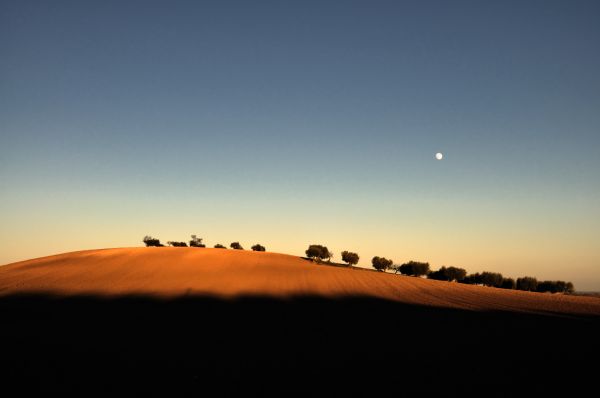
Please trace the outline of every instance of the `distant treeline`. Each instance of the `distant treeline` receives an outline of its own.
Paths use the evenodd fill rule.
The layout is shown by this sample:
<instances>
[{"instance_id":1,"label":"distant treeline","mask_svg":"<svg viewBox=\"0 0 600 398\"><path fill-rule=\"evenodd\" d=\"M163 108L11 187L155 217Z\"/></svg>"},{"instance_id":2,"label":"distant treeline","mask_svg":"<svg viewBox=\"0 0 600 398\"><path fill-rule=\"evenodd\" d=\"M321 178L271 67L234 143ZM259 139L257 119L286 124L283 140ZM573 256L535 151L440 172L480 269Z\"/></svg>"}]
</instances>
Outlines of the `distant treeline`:
<instances>
[{"instance_id":1,"label":"distant treeline","mask_svg":"<svg viewBox=\"0 0 600 398\"><path fill-rule=\"evenodd\" d=\"M493 287L505 289L512 289L535 292L566 293L570 294L575 291L574 286L571 282L559 281L539 281L534 277L527 276L515 279L504 277L501 273L487 272L468 274L465 269L452 266L443 266L435 271L431 270L429 263L425 262L410 261L399 265L393 264L393 261L384 257L374 256L371 261L372 267L379 271L393 270L395 274L399 274L418 277L425 277L436 280ZM336 264L331 262L334 255L326 246L311 244L305 252L306 256L316 262L321 262L325 261L330 264ZM341 258L344 263L339 265L352 266L357 264L360 258L357 253L348 251L341 251ZM146 235L143 240L147 247L164 247L159 240ZM202 243L203 239L191 234L190 247L206 248L206 245ZM167 245L175 247L188 247L188 243L184 242L168 241ZM265 247L259 244L255 244L250 248L254 251L266 251ZM231 242L230 247L237 250L244 250L239 242ZM224 245L217 243L214 248L227 249Z\"/></svg>"},{"instance_id":2,"label":"distant treeline","mask_svg":"<svg viewBox=\"0 0 600 398\"><path fill-rule=\"evenodd\" d=\"M574 286L571 282L559 281L539 281L534 277L527 276L515 279L506 277L499 273L486 271L481 273L468 274L464 268L442 266L439 270L433 271L429 269L429 263L411 261L411 262L400 265L389 267L397 273L413 276L425 276L430 279L441 280L450 282L455 281L461 283L487 286L505 289L512 289L536 292L567 293L574 293Z\"/></svg>"},{"instance_id":3,"label":"distant treeline","mask_svg":"<svg viewBox=\"0 0 600 398\"><path fill-rule=\"evenodd\" d=\"M536 292L567 293L574 293L574 286L571 282L559 281L544 281L538 282L536 278L527 276L516 279L503 277L501 273L487 272L468 274L465 269L451 266L443 266L438 270L434 271L430 269L429 263L413 261L398 265L394 265L392 260L382 257L376 256L371 259L372 267L379 271L385 271L389 269L401 274L444 281L478 285L507 289L513 289ZM306 256L317 262L326 261L330 263L333 255L326 246L313 244L306 250ZM359 254L343 250L340 257L347 267L357 264L359 260Z\"/></svg>"},{"instance_id":4,"label":"distant treeline","mask_svg":"<svg viewBox=\"0 0 600 398\"><path fill-rule=\"evenodd\" d=\"M156 239L150 236L145 236L143 240L144 244L148 247L164 247L165 245L161 243L159 239ZM203 238L199 238L195 235L191 235L191 239L189 242L189 247L205 248L207 246L202 242ZM184 242L172 241L168 241L167 245L174 247L188 247L188 243ZM250 248L254 251L266 251L265 247L259 244L255 244ZM244 250L239 242L232 242L229 246L233 249L240 250ZM216 248L227 249L224 245L218 243L213 246Z\"/></svg>"}]
</instances>

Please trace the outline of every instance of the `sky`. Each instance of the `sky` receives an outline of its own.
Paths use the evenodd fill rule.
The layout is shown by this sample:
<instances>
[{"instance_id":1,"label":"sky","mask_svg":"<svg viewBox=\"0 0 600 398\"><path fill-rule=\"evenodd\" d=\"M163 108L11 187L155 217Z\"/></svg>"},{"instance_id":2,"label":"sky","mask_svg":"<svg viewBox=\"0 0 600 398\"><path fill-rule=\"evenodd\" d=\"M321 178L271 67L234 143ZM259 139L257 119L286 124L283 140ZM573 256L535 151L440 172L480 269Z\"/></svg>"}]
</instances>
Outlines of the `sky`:
<instances>
[{"instance_id":1,"label":"sky","mask_svg":"<svg viewBox=\"0 0 600 398\"><path fill-rule=\"evenodd\" d=\"M117 1L24 1L0 1L0 264L69 251L111 247L141 246L143 236L182 241L196 233L210 246L238 241L246 248L259 241L270 251L301 255L310 243L327 245L339 262L342 249L359 253L361 266L369 267L372 256L384 256L399 264L411 260L430 262L431 266L461 266L470 272L493 271L512 277L526 276L573 281L577 290L600 290L600 4L596 1ZM435 152L444 152L444 160L435 160Z\"/></svg>"}]
</instances>

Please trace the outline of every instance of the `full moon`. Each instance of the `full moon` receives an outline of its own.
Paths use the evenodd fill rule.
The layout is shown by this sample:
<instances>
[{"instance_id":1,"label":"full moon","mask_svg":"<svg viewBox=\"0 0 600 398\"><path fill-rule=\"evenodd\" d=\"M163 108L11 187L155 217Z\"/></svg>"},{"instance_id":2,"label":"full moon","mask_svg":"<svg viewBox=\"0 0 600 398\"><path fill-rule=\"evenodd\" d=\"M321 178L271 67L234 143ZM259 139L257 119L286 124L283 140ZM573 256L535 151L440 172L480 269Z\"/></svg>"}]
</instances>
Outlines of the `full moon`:
<instances>
[{"instance_id":1,"label":"full moon","mask_svg":"<svg viewBox=\"0 0 600 398\"><path fill-rule=\"evenodd\" d=\"M435 154L435 158L438 160L442 160L443 158L443 154L439 152Z\"/></svg>"}]
</instances>

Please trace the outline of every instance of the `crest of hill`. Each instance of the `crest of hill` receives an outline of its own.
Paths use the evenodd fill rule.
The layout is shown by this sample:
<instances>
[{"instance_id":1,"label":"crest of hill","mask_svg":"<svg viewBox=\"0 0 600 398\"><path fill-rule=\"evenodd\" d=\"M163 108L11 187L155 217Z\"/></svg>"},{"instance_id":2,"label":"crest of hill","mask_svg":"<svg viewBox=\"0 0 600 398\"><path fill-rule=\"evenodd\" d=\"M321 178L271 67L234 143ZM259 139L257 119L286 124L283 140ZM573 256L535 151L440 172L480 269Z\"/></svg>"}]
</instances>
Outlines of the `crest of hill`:
<instances>
[{"instance_id":1,"label":"crest of hill","mask_svg":"<svg viewBox=\"0 0 600 398\"><path fill-rule=\"evenodd\" d=\"M191 295L212 296L222 298L249 296L269 297L282 299L303 296L314 296L327 298L370 297L410 304L481 311L504 311L564 315L600 315L600 302L597 298L555 294L545 294L468 285L375 272L361 272L355 269L316 264L300 257L277 253L203 248L162 248L125 248L82 251L62 254L14 263L0 267L0 296L20 294L48 294L60 296L83 295L115 296L126 295L139 295L172 298Z\"/></svg>"}]
</instances>

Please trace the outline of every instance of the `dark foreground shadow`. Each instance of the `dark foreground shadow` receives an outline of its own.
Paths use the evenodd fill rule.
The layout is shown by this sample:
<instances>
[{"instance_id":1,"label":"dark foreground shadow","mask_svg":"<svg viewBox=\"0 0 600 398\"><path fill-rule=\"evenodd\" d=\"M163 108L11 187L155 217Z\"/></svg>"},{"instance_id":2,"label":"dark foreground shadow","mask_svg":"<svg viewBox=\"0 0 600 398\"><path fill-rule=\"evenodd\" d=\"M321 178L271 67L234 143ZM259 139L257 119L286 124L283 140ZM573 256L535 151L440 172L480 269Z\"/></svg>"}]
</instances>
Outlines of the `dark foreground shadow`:
<instances>
[{"instance_id":1,"label":"dark foreground shadow","mask_svg":"<svg viewBox=\"0 0 600 398\"><path fill-rule=\"evenodd\" d=\"M91 297L57 298L38 296L0 298L1 388L5 391L15 388L10 396L25 395L32 392L104 396L112 395L201 396L415 396L432 394L438 396L572 396L596 386L600 332L600 318L567 318L506 313L480 313L412 306L361 297L338 300L306 297L284 300L251 297L233 300L195 297L173 300L161 300L139 297L104 299Z\"/></svg>"}]
</instances>

